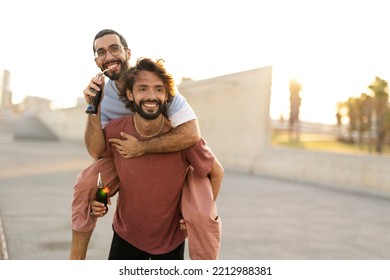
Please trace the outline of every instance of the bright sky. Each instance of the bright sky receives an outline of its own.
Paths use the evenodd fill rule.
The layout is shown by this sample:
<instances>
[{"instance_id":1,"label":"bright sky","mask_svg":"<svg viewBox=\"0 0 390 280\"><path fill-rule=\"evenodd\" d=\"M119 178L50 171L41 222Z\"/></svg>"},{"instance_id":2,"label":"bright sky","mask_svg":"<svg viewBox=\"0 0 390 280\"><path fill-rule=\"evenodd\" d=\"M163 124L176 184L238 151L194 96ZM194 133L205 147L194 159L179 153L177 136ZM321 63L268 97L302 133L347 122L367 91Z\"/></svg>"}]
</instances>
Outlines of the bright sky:
<instances>
[{"instance_id":1,"label":"bright sky","mask_svg":"<svg viewBox=\"0 0 390 280\"><path fill-rule=\"evenodd\" d=\"M140 1L122 0L82 0L78 1L28 0L1 0L0 35L0 70L6 69L11 71L11 87L15 102L19 102L27 95L39 96L53 100L57 106L70 106L74 104L91 78L99 71L93 60L92 45L94 35L101 29L108 28L116 30L125 36L132 51L132 64L139 57L159 57L165 60L168 69L179 82L183 76L198 80L273 65L274 69L271 103L271 117L278 118L282 113L287 119L289 110L289 96L288 83L290 76L299 78L303 86L301 93L302 103L300 116L302 120L335 123L335 104L352 96L359 96L377 76L390 82L390 53L389 10L385 0L366 0L362 1L332 0L318 1L302 0L144 0Z\"/></svg>"}]
</instances>

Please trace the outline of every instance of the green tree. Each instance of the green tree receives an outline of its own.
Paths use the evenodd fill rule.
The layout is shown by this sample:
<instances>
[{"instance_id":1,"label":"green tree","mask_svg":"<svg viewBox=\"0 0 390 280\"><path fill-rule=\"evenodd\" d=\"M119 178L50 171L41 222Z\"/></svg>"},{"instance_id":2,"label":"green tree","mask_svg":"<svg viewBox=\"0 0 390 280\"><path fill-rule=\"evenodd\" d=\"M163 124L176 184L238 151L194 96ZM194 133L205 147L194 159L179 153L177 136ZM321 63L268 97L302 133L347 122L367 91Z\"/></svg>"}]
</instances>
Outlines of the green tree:
<instances>
[{"instance_id":1,"label":"green tree","mask_svg":"<svg viewBox=\"0 0 390 280\"><path fill-rule=\"evenodd\" d=\"M301 92L302 87L301 83L294 79L290 79L289 85L290 93L290 110L289 127L290 139L295 133L295 138L299 140L299 111L301 103L301 97L299 96L300 90Z\"/></svg>"},{"instance_id":2,"label":"green tree","mask_svg":"<svg viewBox=\"0 0 390 280\"><path fill-rule=\"evenodd\" d=\"M369 150L371 153L372 142L371 135L372 125L373 103L373 98L369 95L365 93L362 93L360 97L359 104L359 142L361 146L363 143L363 137L364 133L367 133L368 137L368 144Z\"/></svg>"},{"instance_id":3,"label":"green tree","mask_svg":"<svg viewBox=\"0 0 390 280\"><path fill-rule=\"evenodd\" d=\"M382 153L385 138L386 130L386 117L388 109L388 100L389 96L388 91L388 82L376 76L375 80L367 87L374 93L374 107L376 127L376 143L375 148L377 153Z\"/></svg>"},{"instance_id":4,"label":"green tree","mask_svg":"<svg viewBox=\"0 0 390 280\"><path fill-rule=\"evenodd\" d=\"M339 102L337 105L337 110L338 124L342 125L341 124L341 119L344 115L348 118L349 142L354 142L353 136L353 132L358 132L358 141L361 146L364 141L364 134L370 131L371 127L372 105L372 97L363 92L360 97L351 97L345 102ZM345 112L343 116L342 112Z\"/></svg>"},{"instance_id":5,"label":"green tree","mask_svg":"<svg viewBox=\"0 0 390 280\"><path fill-rule=\"evenodd\" d=\"M345 103L345 105L348 117L349 122L348 123L349 138L349 142L354 142L353 136L353 132L357 130L358 126L359 114L359 103L358 98L352 97L350 97Z\"/></svg>"}]
</instances>

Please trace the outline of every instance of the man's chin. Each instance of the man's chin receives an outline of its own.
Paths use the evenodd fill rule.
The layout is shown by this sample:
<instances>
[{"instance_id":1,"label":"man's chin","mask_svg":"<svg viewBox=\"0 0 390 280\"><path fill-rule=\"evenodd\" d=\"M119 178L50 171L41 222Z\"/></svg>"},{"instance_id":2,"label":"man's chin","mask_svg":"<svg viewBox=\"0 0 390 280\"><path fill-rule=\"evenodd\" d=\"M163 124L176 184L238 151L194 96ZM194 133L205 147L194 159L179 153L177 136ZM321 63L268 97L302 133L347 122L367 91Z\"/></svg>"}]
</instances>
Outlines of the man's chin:
<instances>
[{"instance_id":1,"label":"man's chin","mask_svg":"<svg viewBox=\"0 0 390 280\"><path fill-rule=\"evenodd\" d=\"M147 120L153 120L157 119L160 114L143 114L142 117Z\"/></svg>"},{"instance_id":2,"label":"man's chin","mask_svg":"<svg viewBox=\"0 0 390 280\"><path fill-rule=\"evenodd\" d=\"M106 72L105 74L109 79L114 80L114 81L119 79L121 75L120 73L110 73Z\"/></svg>"}]
</instances>

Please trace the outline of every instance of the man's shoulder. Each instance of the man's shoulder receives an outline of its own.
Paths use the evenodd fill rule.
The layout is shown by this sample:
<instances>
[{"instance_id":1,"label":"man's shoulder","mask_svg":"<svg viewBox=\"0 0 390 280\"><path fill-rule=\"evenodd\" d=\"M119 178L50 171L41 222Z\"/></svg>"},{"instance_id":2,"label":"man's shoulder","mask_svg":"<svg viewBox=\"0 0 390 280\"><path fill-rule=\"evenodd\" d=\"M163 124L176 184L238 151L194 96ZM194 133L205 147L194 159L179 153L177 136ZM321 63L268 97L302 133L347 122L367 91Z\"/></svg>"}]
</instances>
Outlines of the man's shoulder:
<instances>
[{"instance_id":1,"label":"man's shoulder","mask_svg":"<svg viewBox=\"0 0 390 280\"><path fill-rule=\"evenodd\" d=\"M113 119L107 124L106 128L110 129L114 129L116 127L120 127L126 124L133 119L133 115L134 114L130 113L128 115L114 119Z\"/></svg>"},{"instance_id":2,"label":"man's shoulder","mask_svg":"<svg viewBox=\"0 0 390 280\"><path fill-rule=\"evenodd\" d=\"M107 81L105 83L104 88L105 94L113 94L117 95L118 94L118 90L116 86L115 81L111 80L112 79L107 79Z\"/></svg>"}]
</instances>

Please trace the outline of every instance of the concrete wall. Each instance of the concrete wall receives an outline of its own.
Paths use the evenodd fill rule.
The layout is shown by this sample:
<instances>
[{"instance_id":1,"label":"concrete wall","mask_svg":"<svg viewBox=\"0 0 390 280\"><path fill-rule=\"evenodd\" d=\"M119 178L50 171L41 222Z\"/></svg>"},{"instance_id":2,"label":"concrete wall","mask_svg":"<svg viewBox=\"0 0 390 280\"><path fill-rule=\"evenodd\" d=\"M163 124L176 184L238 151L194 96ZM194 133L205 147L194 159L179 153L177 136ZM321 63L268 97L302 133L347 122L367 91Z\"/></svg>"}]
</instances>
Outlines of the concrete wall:
<instances>
[{"instance_id":1,"label":"concrete wall","mask_svg":"<svg viewBox=\"0 0 390 280\"><path fill-rule=\"evenodd\" d=\"M358 191L365 191L385 193L390 194L390 157L374 155L359 155L332 153L326 152L304 151L292 149L277 148L269 146L261 156L256 161L253 168L254 174L287 180L335 188L352 189Z\"/></svg>"},{"instance_id":2,"label":"concrete wall","mask_svg":"<svg viewBox=\"0 0 390 280\"><path fill-rule=\"evenodd\" d=\"M44 111L39 113L39 117L43 123L47 126L61 139L71 141L84 141L84 133L86 125L87 117L85 110L85 106L79 106L67 109L48 111Z\"/></svg>"},{"instance_id":3,"label":"concrete wall","mask_svg":"<svg viewBox=\"0 0 390 280\"><path fill-rule=\"evenodd\" d=\"M244 172L248 172L253 166L255 159L263 153L266 148L270 134L269 108L272 76L272 66L214 78L200 81L182 83L179 87L179 91L184 95L193 108L197 115L202 135L219 159L225 166Z\"/></svg>"}]
</instances>

